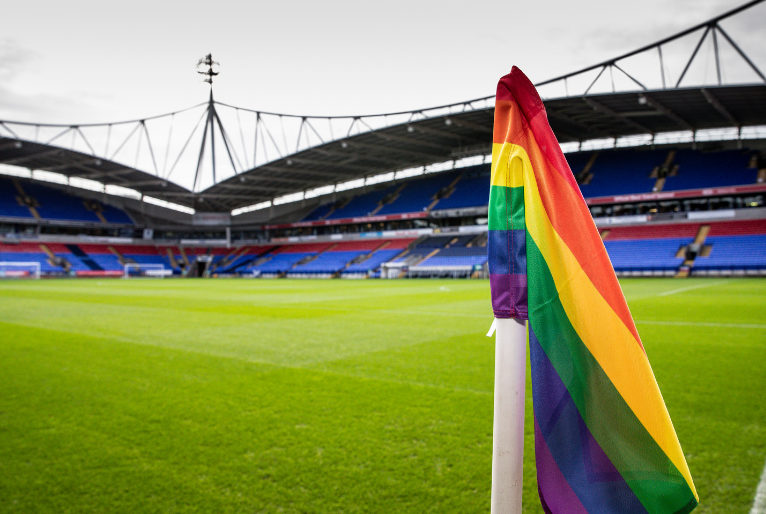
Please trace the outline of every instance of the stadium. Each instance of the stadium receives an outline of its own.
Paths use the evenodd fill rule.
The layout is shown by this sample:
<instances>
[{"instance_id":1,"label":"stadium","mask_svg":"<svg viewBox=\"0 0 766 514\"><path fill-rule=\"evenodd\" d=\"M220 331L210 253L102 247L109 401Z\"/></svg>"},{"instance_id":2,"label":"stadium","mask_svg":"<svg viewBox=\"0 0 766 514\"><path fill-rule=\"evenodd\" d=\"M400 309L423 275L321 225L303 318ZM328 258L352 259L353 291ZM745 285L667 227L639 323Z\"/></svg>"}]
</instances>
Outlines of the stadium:
<instances>
[{"instance_id":1,"label":"stadium","mask_svg":"<svg viewBox=\"0 0 766 514\"><path fill-rule=\"evenodd\" d=\"M482 335L490 323L487 251L494 96L407 112L322 118L238 108L213 98L218 65L209 54L198 67L211 83L209 100L184 110L142 119L96 124L53 124L0 120L0 294L4 379L0 388L0 492L2 512L176 511L181 512L462 512L487 510L492 439L492 346ZM723 25L730 17L747 16L756 1L615 58L539 83L549 120L592 215L640 331L700 493L699 512L766 513L766 415L760 395L766 388L764 301L766 268L766 75ZM523 512L541 512L534 475L533 422L528 415ZM743 80L726 82L723 69Z\"/></svg>"}]
</instances>

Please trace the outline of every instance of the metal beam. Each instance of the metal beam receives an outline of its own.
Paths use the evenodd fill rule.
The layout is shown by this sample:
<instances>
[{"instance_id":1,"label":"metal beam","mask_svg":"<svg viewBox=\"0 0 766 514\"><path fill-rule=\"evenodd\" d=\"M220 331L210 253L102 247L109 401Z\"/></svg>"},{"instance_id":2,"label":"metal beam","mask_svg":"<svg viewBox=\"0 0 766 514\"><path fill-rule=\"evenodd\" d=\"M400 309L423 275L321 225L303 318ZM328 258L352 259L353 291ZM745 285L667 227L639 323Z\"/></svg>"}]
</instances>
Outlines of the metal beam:
<instances>
[{"instance_id":1,"label":"metal beam","mask_svg":"<svg viewBox=\"0 0 766 514\"><path fill-rule=\"evenodd\" d=\"M91 164L95 161L100 159L90 156L86 159L81 159L73 160L69 162L64 161L64 163L58 165L41 167L40 169L47 171L56 171L67 168L79 168L84 169L89 171L98 172L98 170L94 170L86 167L83 165Z\"/></svg>"},{"instance_id":2,"label":"metal beam","mask_svg":"<svg viewBox=\"0 0 766 514\"><path fill-rule=\"evenodd\" d=\"M369 132L354 138L365 139L370 139L374 138L383 139L387 141L395 141L410 146L429 147L438 150L448 152L452 147L431 141L414 141L412 137L402 136L394 133L391 128L379 131ZM349 145L352 141L357 144L356 140L349 139ZM414 123L409 124L414 126ZM391 150L388 148L387 152ZM399 125L397 128L401 128Z\"/></svg>"},{"instance_id":3,"label":"metal beam","mask_svg":"<svg viewBox=\"0 0 766 514\"><path fill-rule=\"evenodd\" d=\"M735 126L739 128L740 124L738 121L718 100L707 88L701 88L701 92L708 102L726 119Z\"/></svg>"},{"instance_id":4,"label":"metal beam","mask_svg":"<svg viewBox=\"0 0 766 514\"><path fill-rule=\"evenodd\" d=\"M434 159L448 159L452 148L445 147L444 153L435 153L424 151L411 150L405 149L400 146L392 147L378 145L374 143L355 141L354 144L355 145L381 151L390 155L390 154L397 153L409 155L433 162ZM410 145L417 146L412 144L412 141L409 141Z\"/></svg>"},{"instance_id":5,"label":"metal beam","mask_svg":"<svg viewBox=\"0 0 766 514\"><path fill-rule=\"evenodd\" d=\"M41 158L57 154L63 150L57 148L55 149L51 149L43 152L31 154L25 154L25 155L6 160L0 159L0 162L7 165L15 165L23 163L27 161ZM0 147L0 150L4 149Z\"/></svg>"},{"instance_id":6,"label":"metal beam","mask_svg":"<svg viewBox=\"0 0 766 514\"><path fill-rule=\"evenodd\" d=\"M398 163L398 160L385 157L379 154L374 155L366 154L363 157L352 153L355 142L347 143L347 147L339 150L334 147L330 147L324 146L311 149L312 152L315 152L328 157L343 155L347 158L339 162L346 163L354 162L363 158L381 162L394 163Z\"/></svg>"},{"instance_id":7,"label":"metal beam","mask_svg":"<svg viewBox=\"0 0 766 514\"><path fill-rule=\"evenodd\" d=\"M635 121L607 107L588 97L582 97L583 101L589 105L595 110L599 110L641 131L647 133L653 133L654 131Z\"/></svg>"},{"instance_id":8,"label":"metal beam","mask_svg":"<svg viewBox=\"0 0 766 514\"><path fill-rule=\"evenodd\" d=\"M655 99L645 93L639 94L639 98L643 98L647 104L653 107L658 111L678 124L685 129L695 131L694 127L684 119L674 113Z\"/></svg>"},{"instance_id":9,"label":"metal beam","mask_svg":"<svg viewBox=\"0 0 766 514\"><path fill-rule=\"evenodd\" d=\"M493 129L483 126L464 120L459 117L453 117L449 115L444 118L449 118L453 124L459 127L464 127L490 134L493 134Z\"/></svg>"},{"instance_id":10,"label":"metal beam","mask_svg":"<svg viewBox=\"0 0 766 514\"><path fill-rule=\"evenodd\" d=\"M598 137L604 137L603 133L596 131L584 124L562 113L562 112L550 109L545 109L548 116L568 124L572 125L582 131L587 138L587 136ZM586 139L581 137L576 139Z\"/></svg>"},{"instance_id":11,"label":"metal beam","mask_svg":"<svg viewBox=\"0 0 766 514\"><path fill-rule=\"evenodd\" d=\"M228 183L222 182L218 184L219 188L227 189L240 190L251 191L255 192L263 190L276 191L283 191L286 189L283 187L279 187L264 185L249 186L247 183L238 183L240 184L232 183Z\"/></svg>"},{"instance_id":12,"label":"metal beam","mask_svg":"<svg viewBox=\"0 0 766 514\"><path fill-rule=\"evenodd\" d=\"M334 162L326 164L335 168L343 168L351 170L360 171L368 171L369 167L353 165L349 164L345 164L341 162ZM311 165L317 165L316 161L298 156L291 156L289 159L296 163ZM316 171L319 173L323 173L323 171ZM314 172L313 168L311 171Z\"/></svg>"}]
</instances>

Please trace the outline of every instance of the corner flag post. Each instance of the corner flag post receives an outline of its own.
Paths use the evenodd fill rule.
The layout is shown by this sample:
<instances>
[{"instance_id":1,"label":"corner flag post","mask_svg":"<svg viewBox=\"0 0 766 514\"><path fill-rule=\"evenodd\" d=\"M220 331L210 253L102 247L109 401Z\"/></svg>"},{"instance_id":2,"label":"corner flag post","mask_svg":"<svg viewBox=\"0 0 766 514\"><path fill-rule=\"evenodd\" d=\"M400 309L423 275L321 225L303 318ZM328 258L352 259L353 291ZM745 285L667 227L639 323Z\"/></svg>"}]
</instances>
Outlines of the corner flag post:
<instances>
[{"instance_id":1,"label":"corner flag post","mask_svg":"<svg viewBox=\"0 0 766 514\"><path fill-rule=\"evenodd\" d=\"M522 505L523 451L524 441L525 388L526 368L526 321L513 318L495 318L496 333L494 408L492 476L491 503L491 514L520 514Z\"/></svg>"}]
</instances>

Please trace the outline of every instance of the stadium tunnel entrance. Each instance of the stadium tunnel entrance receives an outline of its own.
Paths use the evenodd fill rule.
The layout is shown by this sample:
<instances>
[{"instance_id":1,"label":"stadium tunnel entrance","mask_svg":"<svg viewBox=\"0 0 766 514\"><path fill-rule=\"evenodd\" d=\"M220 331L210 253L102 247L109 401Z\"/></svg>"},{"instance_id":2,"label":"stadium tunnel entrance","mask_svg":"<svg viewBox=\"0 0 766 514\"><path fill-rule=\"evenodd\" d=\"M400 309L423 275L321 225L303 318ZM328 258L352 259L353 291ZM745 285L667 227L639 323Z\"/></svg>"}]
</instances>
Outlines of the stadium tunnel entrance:
<instances>
[{"instance_id":1,"label":"stadium tunnel entrance","mask_svg":"<svg viewBox=\"0 0 766 514\"><path fill-rule=\"evenodd\" d=\"M195 261L190 268L187 277L193 277L191 278L202 277L209 277L210 275L209 271L210 265L212 261L213 255L198 255Z\"/></svg>"}]
</instances>

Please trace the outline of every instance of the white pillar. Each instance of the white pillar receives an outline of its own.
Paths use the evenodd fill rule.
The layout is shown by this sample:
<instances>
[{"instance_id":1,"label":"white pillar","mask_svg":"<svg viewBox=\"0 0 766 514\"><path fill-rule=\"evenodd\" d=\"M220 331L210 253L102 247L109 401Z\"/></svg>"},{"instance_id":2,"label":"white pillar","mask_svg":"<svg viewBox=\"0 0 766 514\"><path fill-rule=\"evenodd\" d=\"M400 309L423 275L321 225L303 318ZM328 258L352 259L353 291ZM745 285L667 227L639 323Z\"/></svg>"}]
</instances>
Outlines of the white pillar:
<instances>
[{"instance_id":1,"label":"white pillar","mask_svg":"<svg viewBox=\"0 0 766 514\"><path fill-rule=\"evenodd\" d=\"M521 514L522 495L525 393L526 363L526 321L509 318L496 320L496 343L492 471L491 514Z\"/></svg>"}]
</instances>

